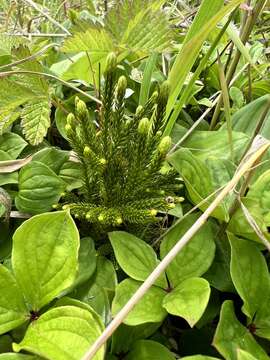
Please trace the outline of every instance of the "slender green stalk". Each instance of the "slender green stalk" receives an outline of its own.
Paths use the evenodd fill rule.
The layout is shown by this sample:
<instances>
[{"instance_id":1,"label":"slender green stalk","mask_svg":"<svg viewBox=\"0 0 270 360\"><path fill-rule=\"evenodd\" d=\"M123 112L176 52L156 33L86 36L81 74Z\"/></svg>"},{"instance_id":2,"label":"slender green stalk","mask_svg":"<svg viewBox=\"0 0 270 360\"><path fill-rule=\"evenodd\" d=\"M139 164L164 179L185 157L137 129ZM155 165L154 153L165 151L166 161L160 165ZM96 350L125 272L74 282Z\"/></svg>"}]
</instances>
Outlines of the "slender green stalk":
<instances>
[{"instance_id":1,"label":"slender green stalk","mask_svg":"<svg viewBox=\"0 0 270 360\"><path fill-rule=\"evenodd\" d=\"M243 27L243 31L240 38L243 44L245 45L251 33L257 19L261 11L265 5L266 4L266 0L258 0L252 12L248 14L245 25ZM230 86L230 83L233 77L235 72L241 56L241 51L237 50L228 69L226 76L227 85ZM217 105L211 121L210 129L214 129L217 123L220 113L223 102L222 98L221 98Z\"/></svg>"}]
</instances>

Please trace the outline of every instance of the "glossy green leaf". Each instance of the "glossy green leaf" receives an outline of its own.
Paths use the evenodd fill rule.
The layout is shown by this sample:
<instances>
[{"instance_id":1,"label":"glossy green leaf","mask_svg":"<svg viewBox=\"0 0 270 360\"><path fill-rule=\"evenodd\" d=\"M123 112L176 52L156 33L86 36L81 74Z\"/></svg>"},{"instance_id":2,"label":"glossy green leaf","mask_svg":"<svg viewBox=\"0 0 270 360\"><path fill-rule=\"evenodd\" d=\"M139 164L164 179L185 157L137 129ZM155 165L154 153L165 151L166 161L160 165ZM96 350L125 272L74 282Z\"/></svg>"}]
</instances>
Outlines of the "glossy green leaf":
<instances>
[{"instance_id":1,"label":"glossy green leaf","mask_svg":"<svg viewBox=\"0 0 270 360\"><path fill-rule=\"evenodd\" d=\"M162 321L166 316L167 312L163 309L162 304L163 299L166 294L166 291L154 286L150 289L149 289L145 295L129 314L125 320L124 319L124 324L134 326L142 324L151 322L153 323ZM116 293L113 301L112 308L112 315L115 316L122 308L128 301L137 290L140 287L141 283L132 279L126 279L119 284L116 289Z\"/></svg>"},{"instance_id":2,"label":"glossy green leaf","mask_svg":"<svg viewBox=\"0 0 270 360\"><path fill-rule=\"evenodd\" d=\"M239 207L233 215L230 221L228 226L228 230L236 235L249 239L261 242L261 241L249 223L244 213L240 207ZM243 204L248 210L250 214L266 238L268 238L268 234L267 227L263 214L263 208L261 207L259 198L244 197L241 200Z\"/></svg>"},{"instance_id":3,"label":"glossy green leaf","mask_svg":"<svg viewBox=\"0 0 270 360\"><path fill-rule=\"evenodd\" d=\"M28 328L24 338L19 344L13 344L13 348L17 352L22 350L26 350L50 360L69 360L80 359L101 333L100 325L89 311L75 306L64 306L51 309L44 314L37 320L31 324ZM104 354L104 346L93 358L93 360L103 360Z\"/></svg>"},{"instance_id":4,"label":"glossy green leaf","mask_svg":"<svg viewBox=\"0 0 270 360\"><path fill-rule=\"evenodd\" d=\"M150 340L140 340L135 342L131 350L125 358L125 360L155 360L159 359L166 360L174 360L175 358L173 354L163 345L157 342Z\"/></svg>"},{"instance_id":5,"label":"glossy green leaf","mask_svg":"<svg viewBox=\"0 0 270 360\"><path fill-rule=\"evenodd\" d=\"M82 238L80 241L79 256L78 261L79 263L76 278L71 287L68 291L69 292L73 289L81 284L85 283L93 274L96 268L96 253L93 239L89 237L85 237L87 238Z\"/></svg>"},{"instance_id":6,"label":"glossy green leaf","mask_svg":"<svg viewBox=\"0 0 270 360\"><path fill-rule=\"evenodd\" d=\"M51 210L53 204L57 203L60 198L60 194L65 190L65 182L59 177L46 165L42 163L33 161L21 169L19 175L19 191L16 197L15 202L17 209L24 212L35 214Z\"/></svg>"},{"instance_id":7,"label":"glossy green leaf","mask_svg":"<svg viewBox=\"0 0 270 360\"><path fill-rule=\"evenodd\" d=\"M268 222L270 225L270 215L269 217L270 209L270 170L267 170L261 175L259 177L250 187L247 196L248 199L256 199L259 203L260 209L261 207L262 214L268 226Z\"/></svg>"},{"instance_id":8,"label":"glossy green leaf","mask_svg":"<svg viewBox=\"0 0 270 360\"><path fill-rule=\"evenodd\" d=\"M163 301L163 306L170 314L174 315L179 316L185 319L189 324L192 327L197 323L203 314L207 306L210 296L210 292L211 292L209 284L205 279L199 278L188 278L182 282L168 294L165 297Z\"/></svg>"},{"instance_id":9,"label":"glossy green leaf","mask_svg":"<svg viewBox=\"0 0 270 360\"><path fill-rule=\"evenodd\" d=\"M194 356L189 356L181 358L183 360L219 360L218 358L214 357L207 356L201 355L192 355Z\"/></svg>"},{"instance_id":10,"label":"glossy green leaf","mask_svg":"<svg viewBox=\"0 0 270 360\"><path fill-rule=\"evenodd\" d=\"M186 279L193 277L199 277L207 271L213 261L215 253L215 244L212 229L210 223L206 223L193 237L192 239L175 258L167 268L166 273L172 286L175 287ZM161 256L163 259L171 249L192 225L197 220L198 216L194 214L188 216L171 230L169 232L162 241L160 249Z\"/></svg>"},{"instance_id":11,"label":"glossy green leaf","mask_svg":"<svg viewBox=\"0 0 270 360\"><path fill-rule=\"evenodd\" d=\"M192 133L180 146L187 148L195 155L202 160L206 160L209 156L221 159L228 160L230 159L230 151L227 132L223 130L215 131L201 131L197 130ZM239 161L242 155L249 140L249 137L243 133L239 132L233 131L232 136L233 136L233 140L235 160ZM177 141L177 139L174 140Z\"/></svg>"},{"instance_id":12,"label":"glossy green leaf","mask_svg":"<svg viewBox=\"0 0 270 360\"><path fill-rule=\"evenodd\" d=\"M114 266L111 261L106 258L102 256L98 256L97 261L95 280L95 283L101 287L108 293L109 299L113 299L112 298L114 294L117 283L117 277L116 272Z\"/></svg>"},{"instance_id":13,"label":"glossy green leaf","mask_svg":"<svg viewBox=\"0 0 270 360\"><path fill-rule=\"evenodd\" d=\"M8 269L2 265L0 265L0 287L1 291L0 302L0 334L4 334L10 330L13 329L27 321L29 314L27 308L25 304L24 299L14 277Z\"/></svg>"},{"instance_id":14,"label":"glossy green leaf","mask_svg":"<svg viewBox=\"0 0 270 360\"><path fill-rule=\"evenodd\" d=\"M160 327L161 323L148 323L135 326L128 326L124 324L121 324L114 333L112 337L112 352L117 354L120 353L127 353L131 349L132 349L135 341L149 338L152 335L156 332L159 327Z\"/></svg>"},{"instance_id":15,"label":"glossy green leaf","mask_svg":"<svg viewBox=\"0 0 270 360\"><path fill-rule=\"evenodd\" d=\"M142 240L133 235L123 231L110 232L109 237L115 253L116 259L120 266L125 272L129 276L134 279L144 281L156 267L159 262L157 258L156 254L152 247ZM156 281L156 285L166 288L167 282L164 274Z\"/></svg>"},{"instance_id":16,"label":"glossy green leaf","mask_svg":"<svg viewBox=\"0 0 270 360\"><path fill-rule=\"evenodd\" d=\"M71 191L71 190L79 188L83 185L82 174L81 164L77 162L72 161L68 161L63 164L63 165L60 170L59 175L62 180L64 180L67 185L66 187L67 191Z\"/></svg>"},{"instance_id":17,"label":"glossy green leaf","mask_svg":"<svg viewBox=\"0 0 270 360\"><path fill-rule=\"evenodd\" d=\"M234 114L232 118L233 130L243 132L251 137L253 135L259 121L260 121L261 117L269 103L270 99L270 95L268 94L255 100L243 107L238 111ZM265 119L263 126L260 132L260 134L270 140L270 124L269 120L270 118L270 112L269 112Z\"/></svg>"},{"instance_id":18,"label":"glossy green leaf","mask_svg":"<svg viewBox=\"0 0 270 360\"><path fill-rule=\"evenodd\" d=\"M15 275L27 301L31 306L33 310L38 310L49 302L73 283L76 274L78 257L79 243L79 235L75 223L68 212L60 211L62 212L46 213L35 216L24 222L15 232L13 238L12 263Z\"/></svg>"},{"instance_id":19,"label":"glossy green leaf","mask_svg":"<svg viewBox=\"0 0 270 360\"><path fill-rule=\"evenodd\" d=\"M27 142L20 136L14 133L8 132L6 132L0 136L0 150L1 150L7 153L12 158L10 159L15 159L19 156L23 149L27 146Z\"/></svg>"},{"instance_id":20,"label":"glossy green leaf","mask_svg":"<svg viewBox=\"0 0 270 360\"><path fill-rule=\"evenodd\" d=\"M168 160L183 178L192 202L199 204L199 208L204 211L216 196L214 195L201 204L201 202L207 198L212 194L214 194L232 178L235 169L232 163L227 160L223 160L216 157L209 156L202 160L197 156L193 155L191 151L187 149L181 148L171 155ZM231 196L228 196L212 213L213 216L221 220L229 221L229 216L228 212L232 200Z\"/></svg>"},{"instance_id":21,"label":"glossy green leaf","mask_svg":"<svg viewBox=\"0 0 270 360\"><path fill-rule=\"evenodd\" d=\"M251 334L248 329L239 322L234 313L233 302L231 301L225 301L222 306L220 318L214 338L213 344L222 356L226 359L237 360L237 353L238 349L246 350L247 351L255 356L257 360L266 360L269 358L265 352L256 341Z\"/></svg>"},{"instance_id":22,"label":"glossy green leaf","mask_svg":"<svg viewBox=\"0 0 270 360\"><path fill-rule=\"evenodd\" d=\"M242 310L250 319L253 319L254 315L261 307L263 305L268 293L270 296L270 279L267 264L261 252L258 248L256 244L249 241L238 238L232 234L229 234L229 238L232 250L231 261L231 274L234 285L237 291L244 303Z\"/></svg>"},{"instance_id":23,"label":"glossy green leaf","mask_svg":"<svg viewBox=\"0 0 270 360\"><path fill-rule=\"evenodd\" d=\"M32 160L35 161L42 163L46 165L57 174L59 174L60 170L69 157L69 153L66 151L61 150L54 147L48 147L50 148L45 148L38 152L33 156Z\"/></svg>"},{"instance_id":24,"label":"glossy green leaf","mask_svg":"<svg viewBox=\"0 0 270 360\"><path fill-rule=\"evenodd\" d=\"M256 360L256 358L249 353L240 349L237 352L237 360Z\"/></svg>"}]
</instances>

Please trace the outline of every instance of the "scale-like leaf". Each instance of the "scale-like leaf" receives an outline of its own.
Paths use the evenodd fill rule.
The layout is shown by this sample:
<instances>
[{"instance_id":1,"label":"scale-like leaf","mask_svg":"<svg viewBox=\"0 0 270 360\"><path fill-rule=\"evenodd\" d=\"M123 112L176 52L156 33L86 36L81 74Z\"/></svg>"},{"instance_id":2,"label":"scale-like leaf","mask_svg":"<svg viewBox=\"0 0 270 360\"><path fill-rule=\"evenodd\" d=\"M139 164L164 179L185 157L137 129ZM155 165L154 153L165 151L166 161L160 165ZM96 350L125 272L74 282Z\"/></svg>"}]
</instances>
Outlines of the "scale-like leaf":
<instances>
[{"instance_id":1,"label":"scale-like leaf","mask_svg":"<svg viewBox=\"0 0 270 360\"><path fill-rule=\"evenodd\" d=\"M15 232L13 238L12 263L15 276L21 288L28 303L31 305L32 309L36 311L48 303L64 290L72 284L76 275L77 267L79 243L79 235L75 224L69 213L61 211L62 212L46 213L35 216L24 222Z\"/></svg>"},{"instance_id":2,"label":"scale-like leaf","mask_svg":"<svg viewBox=\"0 0 270 360\"><path fill-rule=\"evenodd\" d=\"M27 330L24 339L18 344L13 344L13 348L17 352L25 350L51 360L55 359L60 360L68 360L81 359L91 344L100 336L102 331L99 324L90 311L74 306L64 306L51 309L44 314L37 320L30 325ZM104 348L103 346L92 360L103 360L104 356Z\"/></svg>"},{"instance_id":3,"label":"scale-like leaf","mask_svg":"<svg viewBox=\"0 0 270 360\"><path fill-rule=\"evenodd\" d=\"M2 265L0 265L0 287L1 291L0 302L0 334L3 334L13 329L27 321L29 313L25 304L24 299L14 277L8 269Z\"/></svg>"}]
</instances>

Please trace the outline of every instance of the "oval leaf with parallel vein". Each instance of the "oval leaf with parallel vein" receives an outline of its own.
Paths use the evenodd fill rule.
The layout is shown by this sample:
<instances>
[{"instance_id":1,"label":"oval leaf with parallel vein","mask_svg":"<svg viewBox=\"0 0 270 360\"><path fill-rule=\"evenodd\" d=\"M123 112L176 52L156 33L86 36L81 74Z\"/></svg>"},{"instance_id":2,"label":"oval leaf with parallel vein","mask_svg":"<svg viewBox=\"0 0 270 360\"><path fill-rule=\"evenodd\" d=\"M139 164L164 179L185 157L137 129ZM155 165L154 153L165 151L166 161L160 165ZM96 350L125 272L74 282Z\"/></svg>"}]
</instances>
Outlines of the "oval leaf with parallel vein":
<instances>
[{"instance_id":1,"label":"oval leaf with parallel vein","mask_svg":"<svg viewBox=\"0 0 270 360\"><path fill-rule=\"evenodd\" d=\"M29 313L25 304L24 299L14 277L8 269L2 265L0 265L0 287L1 291L0 302L0 334L3 334L13 329L27 321Z\"/></svg>"},{"instance_id":2,"label":"oval leaf with parallel vein","mask_svg":"<svg viewBox=\"0 0 270 360\"><path fill-rule=\"evenodd\" d=\"M50 309L37 320L31 323L26 332L24 339L18 344L13 344L14 351L18 351L25 350L43 357L50 360L70 360L81 359L88 349L101 334L102 330L99 323L90 311L74 306L64 306ZM93 360L103 360L104 356L104 348L103 346L93 358Z\"/></svg>"},{"instance_id":3,"label":"oval leaf with parallel vein","mask_svg":"<svg viewBox=\"0 0 270 360\"><path fill-rule=\"evenodd\" d=\"M47 213L35 216L24 222L16 231L13 237L12 264L16 278L22 290L27 301L32 307L33 310L38 310L43 306L47 304L65 289L72 285L77 271L79 242L79 233L73 220L68 212L60 211L61 212Z\"/></svg>"}]
</instances>

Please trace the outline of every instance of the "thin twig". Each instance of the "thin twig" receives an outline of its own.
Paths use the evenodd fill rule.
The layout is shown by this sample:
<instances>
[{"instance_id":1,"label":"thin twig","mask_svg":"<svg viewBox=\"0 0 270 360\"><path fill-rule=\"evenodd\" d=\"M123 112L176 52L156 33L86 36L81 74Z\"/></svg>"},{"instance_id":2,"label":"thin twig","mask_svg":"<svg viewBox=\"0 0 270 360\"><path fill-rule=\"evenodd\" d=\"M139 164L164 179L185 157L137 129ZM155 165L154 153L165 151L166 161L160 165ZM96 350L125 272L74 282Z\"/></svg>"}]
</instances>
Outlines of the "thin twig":
<instances>
[{"instance_id":1,"label":"thin twig","mask_svg":"<svg viewBox=\"0 0 270 360\"><path fill-rule=\"evenodd\" d=\"M37 4L34 1L30 0L23 0L24 2L33 7L33 8L44 16L52 23L63 30L67 35L71 35L71 33L61 24L53 18Z\"/></svg>"},{"instance_id":2,"label":"thin twig","mask_svg":"<svg viewBox=\"0 0 270 360\"><path fill-rule=\"evenodd\" d=\"M46 73L40 72L31 71L25 70L19 70L17 71L13 71L1 72L0 74L0 78L1 78L18 74L27 74L31 75L44 76L55 80L61 82L61 83L77 92L90 99L93 101L97 102L98 104L102 104L102 102L100 100L89 94L74 86L60 78L54 75Z\"/></svg>"},{"instance_id":3,"label":"thin twig","mask_svg":"<svg viewBox=\"0 0 270 360\"><path fill-rule=\"evenodd\" d=\"M246 157L246 161L242 165L235 174L232 179L218 195L205 211L168 253L165 257L134 294L122 309L118 313L102 334L90 348L81 360L88 360L92 359L99 349L103 346L113 333L120 325L139 301L151 287L159 277L165 271L167 267L183 248L206 222L208 218L220 203L227 195L231 191L232 191L243 175L247 173L251 167L267 150L270 146L270 142L264 138L264 142L260 136L259 139L255 139L250 150L249 156Z\"/></svg>"},{"instance_id":4,"label":"thin twig","mask_svg":"<svg viewBox=\"0 0 270 360\"><path fill-rule=\"evenodd\" d=\"M2 69L13 67L21 64L25 62L30 61L37 58L38 57L43 54L50 48L58 45L53 43L47 45L43 48L37 52L29 56L19 60L12 63L11 63L4 65L0 66L0 71L4 70Z\"/></svg>"}]
</instances>

